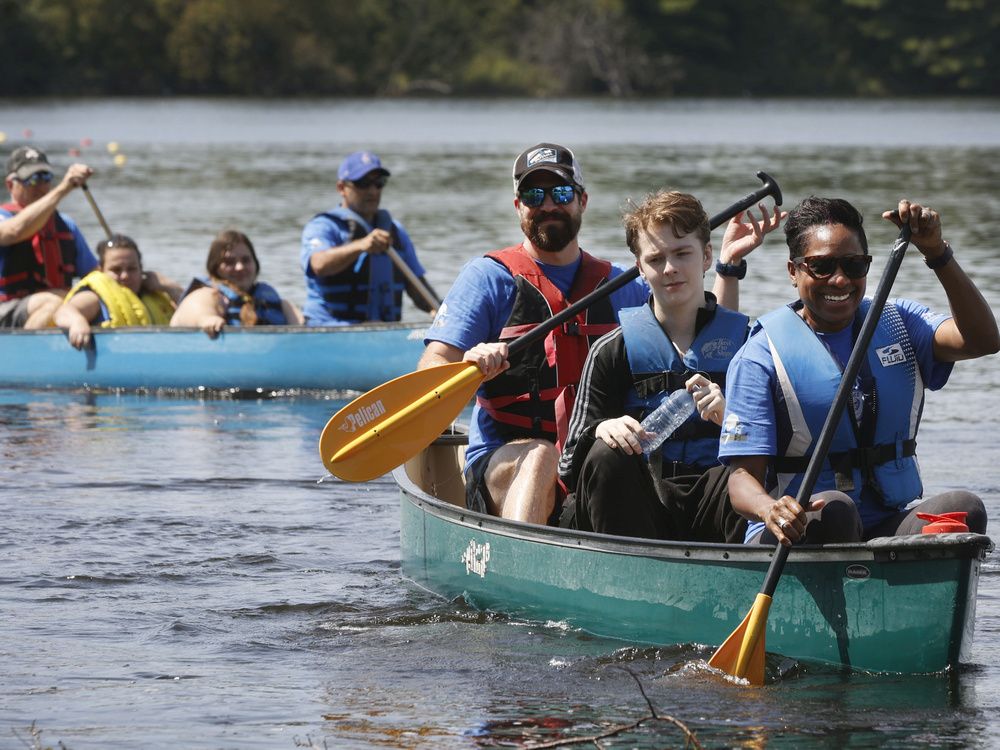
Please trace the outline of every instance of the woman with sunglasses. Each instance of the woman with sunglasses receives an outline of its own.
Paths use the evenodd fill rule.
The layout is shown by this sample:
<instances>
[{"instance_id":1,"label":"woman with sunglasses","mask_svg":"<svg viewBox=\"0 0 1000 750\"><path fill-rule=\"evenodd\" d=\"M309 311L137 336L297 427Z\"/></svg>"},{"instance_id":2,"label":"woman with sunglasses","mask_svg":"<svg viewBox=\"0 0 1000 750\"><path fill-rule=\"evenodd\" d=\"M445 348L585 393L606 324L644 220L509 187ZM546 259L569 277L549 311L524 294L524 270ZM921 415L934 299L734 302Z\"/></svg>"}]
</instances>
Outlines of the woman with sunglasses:
<instances>
[{"instance_id":1,"label":"woman with sunglasses","mask_svg":"<svg viewBox=\"0 0 1000 750\"><path fill-rule=\"evenodd\" d=\"M893 298L887 302L811 497L808 514L794 499L871 300L864 299L870 257L860 212L845 200L809 197L792 210L784 227L789 251L788 273L800 299L760 318L751 337L731 363L727 373L726 408L719 456L732 467L728 486L733 507L749 520L745 543L775 544L849 542L884 536L920 533L925 523L916 513L966 512L970 531L985 533L987 516L981 499L966 491L949 491L926 500L912 510L906 506L923 494L915 455L916 435L926 387L936 391L948 381L954 362L992 354L1000 350L1000 333L991 309L942 236L941 219L935 210L904 200L882 216L897 226L910 225L911 241L944 288L952 314L935 314L919 302Z\"/></svg>"},{"instance_id":2,"label":"woman with sunglasses","mask_svg":"<svg viewBox=\"0 0 1000 750\"><path fill-rule=\"evenodd\" d=\"M105 328L131 326L168 325L182 291L179 285L157 274L143 272L141 254L134 240L122 234L114 234L98 245L99 269L91 272L72 288L54 314L54 325L66 329L70 343L79 350L89 345L92 333L91 326L96 323Z\"/></svg>"},{"instance_id":3,"label":"woman with sunglasses","mask_svg":"<svg viewBox=\"0 0 1000 750\"><path fill-rule=\"evenodd\" d=\"M198 327L214 339L226 325L237 326L303 324L302 314L294 304L281 298L273 287L258 280L260 264L250 239L244 233L234 230L226 230L217 235L211 244L206 263L208 276L196 279L190 284L170 321L172 327Z\"/></svg>"}]
</instances>

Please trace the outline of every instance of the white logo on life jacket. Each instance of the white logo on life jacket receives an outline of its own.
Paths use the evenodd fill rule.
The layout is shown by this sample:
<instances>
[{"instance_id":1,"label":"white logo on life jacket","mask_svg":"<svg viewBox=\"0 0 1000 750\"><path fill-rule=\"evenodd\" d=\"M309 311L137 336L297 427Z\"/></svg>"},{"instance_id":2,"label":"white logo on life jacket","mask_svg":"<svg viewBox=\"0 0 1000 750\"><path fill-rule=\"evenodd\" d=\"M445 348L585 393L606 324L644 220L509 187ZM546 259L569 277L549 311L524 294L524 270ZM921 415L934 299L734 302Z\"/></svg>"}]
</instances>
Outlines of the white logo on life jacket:
<instances>
[{"instance_id":1,"label":"white logo on life jacket","mask_svg":"<svg viewBox=\"0 0 1000 750\"><path fill-rule=\"evenodd\" d=\"M734 353L732 347L732 343L729 339L723 338L717 338L704 343L701 348L702 358L731 359Z\"/></svg>"},{"instance_id":2,"label":"white logo on life jacket","mask_svg":"<svg viewBox=\"0 0 1000 750\"><path fill-rule=\"evenodd\" d=\"M467 574L478 574L480 578L484 578L487 570L487 564L490 558L490 545L488 542L484 544L479 544L474 540L470 540L468 546L462 554L461 561L465 564L466 568Z\"/></svg>"},{"instance_id":3,"label":"white logo on life jacket","mask_svg":"<svg viewBox=\"0 0 1000 750\"><path fill-rule=\"evenodd\" d=\"M906 362L906 357L901 344L897 343L893 343L885 347L876 349L876 353L883 367L886 367Z\"/></svg>"},{"instance_id":4,"label":"white logo on life jacket","mask_svg":"<svg viewBox=\"0 0 1000 750\"><path fill-rule=\"evenodd\" d=\"M345 415L345 420L338 429L349 433L353 433L378 417L385 414L386 410L381 400L377 400L373 404L366 406L362 406L352 413Z\"/></svg>"}]
</instances>

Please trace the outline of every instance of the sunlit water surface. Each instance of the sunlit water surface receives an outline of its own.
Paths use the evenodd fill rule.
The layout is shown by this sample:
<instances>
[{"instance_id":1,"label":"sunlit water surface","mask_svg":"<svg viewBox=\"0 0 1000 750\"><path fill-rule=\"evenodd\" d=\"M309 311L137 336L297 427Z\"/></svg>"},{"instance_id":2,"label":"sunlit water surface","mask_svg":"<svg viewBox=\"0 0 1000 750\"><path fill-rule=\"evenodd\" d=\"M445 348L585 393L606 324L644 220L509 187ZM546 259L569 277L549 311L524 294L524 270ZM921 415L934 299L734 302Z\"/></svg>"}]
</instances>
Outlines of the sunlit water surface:
<instances>
[{"instance_id":1,"label":"sunlit water surface","mask_svg":"<svg viewBox=\"0 0 1000 750\"><path fill-rule=\"evenodd\" d=\"M33 721L42 744L84 748L476 747L514 745L596 733L648 717L650 707L687 725L707 748L1000 747L1000 566L991 554L980 582L975 644L970 663L947 675L874 677L790 664L783 679L760 690L722 684L695 666L709 654L700 648L636 649L567 629L560 623L529 623L477 612L419 590L399 575L397 491L389 476L360 486L325 480L316 447L319 431L342 401L313 395L278 399L202 399L145 395L0 391L0 436L3 521L0 528L0 748L25 746ZM904 194L939 207L956 253L996 308L1000 295L996 242L1000 232L1000 106L987 102L460 102L207 102L155 101L5 102L0 117L10 147L28 129L61 169L85 137L95 142L79 157L97 167L91 190L112 228L137 238L148 266L184 280L200 271L212 233L231 224L249 233L262 259L263 276L298 303L304 298L298 263L298 234L307 218L335 203L334 174L341 155L358 147L375 148L393 173L384 202L412 233L435 288L445 291L466 259L518 240L511 200L510 165L518 149L544 139L576 148L591 194L582 237L586 248L625 264L618 214L625 199L665 185L695 192L712 214L757 187L756 169L776 176L789 206L810 193L847 196L866 213L873 253L884 258L895 232L877 216ZM919 446L927 492L962 486L984 495L993 525L1000 522L995 440L1000 426L1000 369L996 357L958 366L946 390L929 396ZM753 256L743 290L744 310L757 315L791 296L779 237ZM672 722L652 721L605 741L605 747L681 747L684 734ZM941 307L945 302L933 274L908 256L895 291ZM92 240L100 227L81 195L63 202ZM128 162L115 168L105 144L116 141Z\"/></svg>"}]
</instances>

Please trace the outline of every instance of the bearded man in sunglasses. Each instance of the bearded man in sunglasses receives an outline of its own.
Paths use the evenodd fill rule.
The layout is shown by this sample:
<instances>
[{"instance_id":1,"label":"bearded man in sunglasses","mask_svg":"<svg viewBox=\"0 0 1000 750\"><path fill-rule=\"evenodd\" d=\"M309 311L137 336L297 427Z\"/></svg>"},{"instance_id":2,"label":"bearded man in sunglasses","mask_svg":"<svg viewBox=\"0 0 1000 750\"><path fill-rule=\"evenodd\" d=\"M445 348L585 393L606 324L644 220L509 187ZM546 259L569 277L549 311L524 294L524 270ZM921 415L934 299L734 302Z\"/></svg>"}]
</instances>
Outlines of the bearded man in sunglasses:
<instances>
[{"instance_id":1,"label":"bearded man in sunglasses","mask_svg":"<svg viewBox=\"0 0 1000 750\"><path fill-rule=\"evenodd\" d=\"M432 298L436 297L425 278L413 244L403 225L380 207L382 192L390 176L377 155L369 151L358 151L347 156L338 168L337 190L341 196L341 205L314 217L303 230L301 245L301 261L307 288L307 298L303 310L308 326L341 325L371 321L399 321L402 313L402 295L405 290L419 309L431 313L432 309L428 295L422 294L396 265L390 248L426 289Z\"/></svg>"},{"instance_id":2,"label":"bearded man in sunglasses","mask_svg":"<svg viewBox=\"0 0 1000 750\"><path fill-rule=\"evenodd\" d=\"M5 181L11 200L0 207L0 327L20 327L31 329L45 327L75 278L82 278L97 267L98 262L75 223L56 209L60 201L74 189L83 185L93 171L85 164L73 164L59 183L53 188L54 174L46 155L40 150L30 147L18 147L7 160Z\"/></svg>"},{"instance_id":3,"label":"bearded man in sunglasses","mask_svg":"<svg viewBox=\"0 0 1000 750\"><path fill-rule=\"evenodd\" d=\"M986 513L981 499L968 491L948 491L907 508L923 491L915 456L916 436L926 387L937 391L947 382L955 362L992 354L1000 350L1000 333L991 309L942 236L941 218L935 210L902 199L895 210L881 215L899 227L909 224L912 242L945 291L952 314L936 314L920 303L904 299L888 299L812 494L808 513L794 500L871 301L863 298L871 259L860 212L845 200L809 197L790 212L785 228L790 254L787 271L800 299L760 318L753 334L729 365L720 458L732 467L728 487L733 508L749 520L745 541L750 544L855 542L876 537L919 533L927 522L916 515L964 511L970 531L986 533Z\"/></svg>"},{"instance_id":4,"label":"bearded man in sunglasses","mask_svg":"<svg viewBox=\"0 0 1000 750\"><path fill-rule=\"evenodd\" d=\"M639 280L626 285L508 361L508 343L623 271L582 251L577 240L588 198L579 164L571 150L557 144L541 143L520 153L513 168L514 204L523 234L520 243L471 261L461 272L439 310L425 340L426 347L419 368L464 360L476 363L486 378L477 395L466 457L467 507L507 518L544 524L550 521L556 507L559 436L563 434L572 408L572 398L591 341L617 326L617 310L642 304L648 291Z\"/></svg>"}]
</instances>

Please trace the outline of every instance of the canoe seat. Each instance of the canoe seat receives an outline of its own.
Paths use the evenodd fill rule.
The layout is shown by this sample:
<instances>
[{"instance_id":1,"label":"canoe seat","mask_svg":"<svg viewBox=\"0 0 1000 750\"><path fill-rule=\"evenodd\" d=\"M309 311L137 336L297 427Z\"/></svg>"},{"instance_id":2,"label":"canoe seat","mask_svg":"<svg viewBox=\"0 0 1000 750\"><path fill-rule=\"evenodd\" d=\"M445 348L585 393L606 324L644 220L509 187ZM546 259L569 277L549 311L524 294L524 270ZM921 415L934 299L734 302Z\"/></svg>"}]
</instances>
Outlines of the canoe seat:
<instances>
[{"instance_id":1,"label":"canoe seat","mask_svg":"<svg viewBox=\"0 0 1000 750\"><path fill-rule=\"evenodd\" d=\"M463 471L465 452L468 440L467 434L450 432L440 436L427 448L405 463L405 469L411 480L427 493L439 499L460 507L465 507L465 484Z\"/></svg>"}]
</instances>

